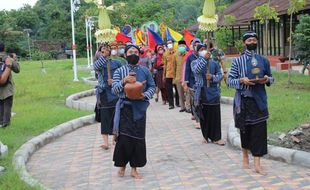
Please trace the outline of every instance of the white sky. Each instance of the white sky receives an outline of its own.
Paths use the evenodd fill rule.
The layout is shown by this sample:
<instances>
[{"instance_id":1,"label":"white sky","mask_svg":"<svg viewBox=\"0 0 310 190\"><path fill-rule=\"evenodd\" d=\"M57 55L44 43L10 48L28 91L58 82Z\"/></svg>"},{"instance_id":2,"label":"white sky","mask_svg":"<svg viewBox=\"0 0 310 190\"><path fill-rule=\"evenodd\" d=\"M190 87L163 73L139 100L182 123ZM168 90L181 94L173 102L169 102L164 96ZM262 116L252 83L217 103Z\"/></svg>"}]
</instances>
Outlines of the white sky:
<instances>
[{"instance_id":1,"label":"white sky","mask_svg":"<svg viewBox=\"0 0 310 190\"><path fill-rule=\"evenodd\" d=\"M37 1L38 0L0 0L0 5L1 3L0 10L6 9L5 10L17 9L23 7L23 4L28 4L32 6L34 6Z\"/></svg>"}]
</instances>

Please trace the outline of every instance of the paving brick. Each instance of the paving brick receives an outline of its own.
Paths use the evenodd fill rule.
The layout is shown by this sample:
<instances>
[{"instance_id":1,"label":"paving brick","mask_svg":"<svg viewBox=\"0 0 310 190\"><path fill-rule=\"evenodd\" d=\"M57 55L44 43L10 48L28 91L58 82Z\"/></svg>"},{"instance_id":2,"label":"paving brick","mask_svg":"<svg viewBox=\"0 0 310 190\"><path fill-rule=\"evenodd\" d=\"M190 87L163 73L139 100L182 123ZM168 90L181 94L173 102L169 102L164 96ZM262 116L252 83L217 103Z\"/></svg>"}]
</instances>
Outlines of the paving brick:
<instances>
[{"instance_id":1,"label":"paving brick","mask_svg":"<svg viewBox=\"0 0 310 190\"><path fill-rule=\"evenodd\" d=\"M201 131L194 128L195 124L190 118L190 114L180 113L178 109L168 110L168 106L164 106L159 103L152 102L147 114L147 151L148 161L147 165L139 170L145 179L137 180L130 177L130 168L127 168L125 176L121 178L116 175L118 168L113 167L113 146L106 152L99 147L102 142L102 138L100 134L100 124L95 124L80 128L63 136L38 150L31 158L27 164L27 168L30 174L51 189L89 189L93 190L112 189L213 189L292 189L310 189L310 169L263 158L261 163L268 171L268 176L261 176L255 173L251 169L245 170L241 168L241 162L242 154L240 150L233 149L228 146L221 147L214 144L203 144ZM222 137L226 138L227 129L232 117L232 105L222 105ZM78 101L95 102L94 97L88 97ZM253 163L252 157L249 162Z\"/></svg>"}]
</instances>

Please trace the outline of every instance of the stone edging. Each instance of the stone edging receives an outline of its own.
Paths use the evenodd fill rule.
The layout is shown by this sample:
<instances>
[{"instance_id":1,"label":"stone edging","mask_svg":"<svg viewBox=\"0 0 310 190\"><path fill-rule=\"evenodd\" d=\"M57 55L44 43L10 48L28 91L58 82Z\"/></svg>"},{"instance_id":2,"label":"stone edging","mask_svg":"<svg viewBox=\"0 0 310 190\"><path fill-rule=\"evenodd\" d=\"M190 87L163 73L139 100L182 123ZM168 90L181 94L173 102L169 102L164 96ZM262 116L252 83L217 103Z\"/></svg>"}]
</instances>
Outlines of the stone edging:
<instances>
[{"instance_id":1,"label":"stone edging","mask_svg":"<svg viewBox=\"0 0 310 190\"><path fill-rule=\"evenodd\" d=\"M91 96L95 95L95 89L90 89L92 90L89 90L74 94L69 96L66 100L66 105L67 107L79 110L88 111L94 111L94 107L95 105L89 103L77 101L82 98Z\"/></svg>"},{"instance_id":2,"label":"stone edging","mask_svg":"<svg viewBox=\"0 0 310 190\"><path fill-rule=\"evenodd\" d=\"M303 166L308 167L310 168L310 153L303 151L291 149L286 148L272 145L268 145L268 152L267 157L276 160L285 162L290 164L294 164ZM235 128L235 124L233 119L229 125L229 126L227 134L227 141L234 147L241 149L241 146L240 135L237 128ZM221 102L225 104L233 104L233 98L229 97L222 97Z\"/></svg>"},{"instance_id":3,"label":"stone edging","mask_svg":"<svg viewBox=\"0 0 310 190\"><path fill-rule=\"evenodd\" d=\"M90 85L95 86L99 83L98 82L97 80L95 81L90 79L93 79L93 77L83 77L82 79L85 83Z\"/></svg>"},{"instance_id":4,"label":"stone edging","mask_svg":"<svg viewBox=\"0 0 310 190\"><path fill-rule=\"evenodd\" d=\"M15 153L13 157L13 165L15 170L19 173L22 180L32 187L38 187L41 189L49 189L37 180L32 177L27 171L26 164L31 156L38 150L42 147L58 138L79 128L89 125L94 124L95 122L94 114L82 117L66 122L55 127L33 138L21 146ZM80 102L76 100L84 97L91 96L95 94L95 90L89 90L80 93L74 94L70 96L66 99L66 106L80 110L88 111L90 110L94 110L94 105L90 104L86 104L85 102Z\"/></svg>"}]
</instances>

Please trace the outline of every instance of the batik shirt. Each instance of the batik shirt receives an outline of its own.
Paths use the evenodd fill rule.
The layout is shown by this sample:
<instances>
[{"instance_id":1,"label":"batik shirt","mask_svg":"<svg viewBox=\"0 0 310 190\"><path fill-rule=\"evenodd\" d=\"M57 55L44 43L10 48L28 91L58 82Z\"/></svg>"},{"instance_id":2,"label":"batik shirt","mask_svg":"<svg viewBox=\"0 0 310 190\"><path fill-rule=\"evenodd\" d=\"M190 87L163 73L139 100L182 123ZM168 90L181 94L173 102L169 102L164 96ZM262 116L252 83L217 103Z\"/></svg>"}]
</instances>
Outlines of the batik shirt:
<instances>
[{"instance_id":1,"label":"batik shirt","mask_svg":"<svg viewBox=\"0 0 310 190\"><path fill-rule=\"evenodd\" d=\"M220 103L220 94L219 83L223 77L220 68L218 64L213 60L212 59L208 60L202 57L199 57L199 58L191 63L191 67L193 72L195 76L195 83L194 87L195 91L195 102L200 101L200 103L211 105L218 104ZM212 76L212 80L210 81L210 85L208 88L207 84L207 80L206 75L208 73L208 69L210 69L210 72L209 72ZM205 97L202 100L201 97Z\"/></svg>"}]
</instances>

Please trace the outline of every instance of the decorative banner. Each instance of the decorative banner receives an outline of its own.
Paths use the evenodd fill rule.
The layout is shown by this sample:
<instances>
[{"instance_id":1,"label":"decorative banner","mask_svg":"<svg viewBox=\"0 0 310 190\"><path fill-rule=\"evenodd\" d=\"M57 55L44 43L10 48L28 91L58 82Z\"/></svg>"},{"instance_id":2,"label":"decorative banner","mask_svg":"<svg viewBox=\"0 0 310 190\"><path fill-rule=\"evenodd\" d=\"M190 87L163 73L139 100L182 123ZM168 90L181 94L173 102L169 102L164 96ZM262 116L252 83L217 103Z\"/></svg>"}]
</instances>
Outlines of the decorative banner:
<instances>
[{"instance_id":1,"label":"decorative banner","mask_svg":"<svg viewBox=\"0 0 310 190\"><path fill-rule=\"evenodd\" d=\"M125 25L122 29L122 33L126 35L130 34L132 32L132 28L131 25Z\"/></svg>"},{"instance_id":2,"label":"decorative banner","mask_svg":"<svg viewBox=\"0 0 310 190\"><path fill-rule=\"evenodd\" d=\"M166 30L166 25L163 23L162 22L159 26L160 32L162 36L162 38L163 40L166 36L166 32L165 34Z\"/></svg>"},{"instance_id":3,"label":"decorative banner","mask_svg":"<svg viewBox=\"0 0 310 190\"><path fill-rule=\"evenodd\" d=\"M152 21L151 21L147 23L148 27L149 28L153 31L157 33L159 31L159 27L157 23L158 22Z\"/></svg>"},{"instance_id":4,"label":"decorative banner","mask_svg":"<svg viewBox=\"0 0 310 190\"><path fill-rule=\"evenodd\" d=\"M164 42L162 38L155 32L153 31L149 28L148 31L148 39L149 45L151 49L155 50L155 46L158 44L164 44Z\"/></svg>"},{"instance_id":5,"label":"decorative banner","mask_svg":"<svg viewBox=\"0 0 310 190\"><path fill-rule=\"evenodd\" d=\"M120 32L116 35L115 39L117 42L121 42L125 43L133 41L131 39L131 38L127 36Z\"/></svg>"},{"instance_id":6,"label":"decorative banner","mask_svg":"<svg viewBox=\"0 0 310 190\"><path fill-rule=\"evenodd\" d=\"M167 40L171 40L175 42L177 42L181 40L182 38L183 40L183 38L182 34L179 33L175 31L168 27L167 26L166 32Z\"/></svg>"},{"instance_id":7,"label":"decorative banner","mask_svg":"<svg viewBox=\"0 0 310 190\"><path fill-rule=\"evenodd\" d=\"M143 32L138 28L137 28L135 32L135 42L137 45L141 44L145 45L146 44L144 38L145 40L145 36Z\"/></svg>"},{"instance_id":8,"label":"decorative banner","mask_svg":"<svg viewBox=\"0 0 310 190\"><path fill-rule=\"evenodd\" d=\"M141 26L141 30L145 33L148 33L148 29L149 27L152 31L157 32L159 31L159 27L157 23L158 22L152 21L148 21L150 22L145 23Z\"/></svg>"},{"instance_id":9,"label":"decorative banner","mask_svg":"<svg viewBox=\"0 0 310 190\"><path fill-rule=\"evenodd\" d=\"M184 30L184 40L189 48L191 44L191 42L195 37L190 31L186 30Z\"/></svg>"}]
</instances>

